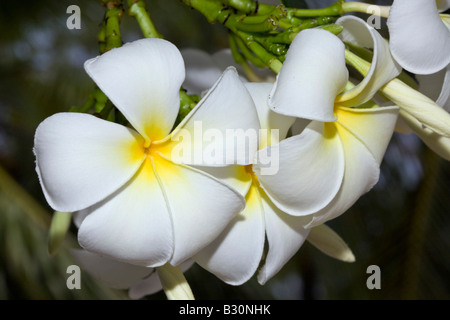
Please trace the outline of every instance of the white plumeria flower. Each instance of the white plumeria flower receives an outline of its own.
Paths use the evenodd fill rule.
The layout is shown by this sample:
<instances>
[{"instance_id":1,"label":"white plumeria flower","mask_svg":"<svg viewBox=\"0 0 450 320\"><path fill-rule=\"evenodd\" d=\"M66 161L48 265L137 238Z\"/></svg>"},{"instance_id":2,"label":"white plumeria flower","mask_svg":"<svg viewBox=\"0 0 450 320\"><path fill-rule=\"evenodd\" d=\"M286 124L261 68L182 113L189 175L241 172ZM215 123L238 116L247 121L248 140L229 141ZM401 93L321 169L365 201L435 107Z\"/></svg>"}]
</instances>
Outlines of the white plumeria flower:
<instances>
[{"instance_id":1,"label":"white plumeria flower","mask_svg":"<svg viewBox=\"0 0 450 320\"><path fill-rule=\"evenodd\" d=\"M353 261L354 257L350 250L336 234L325 226L309 229L304 229L305 218L288 215L278 208L270 199L259 184L259 178L253 170L251 164L245 167L233 168L240 174L230 174L226 175L224 170L219 171L215 169L209 171L245 194L246 204L245 209L237 215L217 239L193 257L198 264L228 284L239 285L250 279L259 267L258 280L260 284L264 284L276 274L292 257L302 245L307 237L311 234L311 242L324 252L332 256L345 261ZM262 131L260 138L260 149L278 143L278 139L284 139L295 118L284 116L271 111L267 105L267 98L274 84L268 83L247 83L246 86L252 96L256 106ZM264 264L260 267L266 237L268 242L268 250L264 260ZM277 154L272 154L272 161L278 162ZM290 177L291 181L298 177Z\"/></svg>"},{"instance_id":2,"label":"white plumeria flower","mask_svg":"<svg viewBox=\"0 0 450 320\"><path fill-rule=\"evenodd\" d=\"M380 92L384 98L386 98L400 107L400 115L398 124L396 130L402 133L410 133L412 129L431 149L444 158L450 160L450 115L448 112L448 107L450 92L449 86L450 80L449 65L447 68L435 74L424 76L419 74L418 78L421 83L419 90L424 91L425 95L414 89L397 78L393 79L380 88ZM373 67L365 60L355 55L349 55L348 59L353 66L363 75L368 75ZM427 88L422 84L428 82ZM430 85L434 87L433 90L429 90ZM391 104L387 101L386 105Z\"/></svg>"},{"instance_id":3,"label":"white plumeria flower","mask_svg":"<svg viewBox=\"0 0 450 320\"><path fill-rule=\"evenodd\" d=\"M341 18L336 22L344 27L341 37L343 41L358 44L373 48L374 52L371 69L365 78L356 86L340 95L348 82L348 71L345 66L344 45L337 37L326 31L318 29L304 30L293 41L269 99L269 106L275 112L304 119L305 128L302 133L287 139L272 148L277 148L280 155L280 169L276 175L258 176L261 184L269 197L281 210L295 216L306 216L309 220L307 227L316 226L336 217L344 212L363 194L371 189L379 179L379 167L394 129L398 113L398 107L351 108L363 104L370 100L380 87L400 73L400 67L395 64L390 55L387 42L372 28L359 18L349 16ZM254 165L256 173L258 168Z\"/></svg>"},{"instance_id":4,"label":"white plumeria flower","mask_svg":"<svg viewBox=\"0 0 450 320\"><path fill-rule=\"evenodd\" d=\"M88 272L93 278L113 289L128 290L128 294L131 299L140 299L147 295L155 294L163 289L159 273L164 268L150 268L133 265L122 262L97 255L88 251L79 249L72 249L71 254L84 271ZM181 272L185 272L195 263L191 260L187 260L180 265Z\"/></svg>"},{"instance_id":5,"label":"white plumeria flower","mask_svg":"<svg viewBox=\"0 0 450 320\"><path fill-rule=\"evenodd\" d=\"M179 141L179 132L194 132L196 123L202 124L204 130L212 129L221 132L231 129L258 130L259 124L252 99L234 69L228 69L206 95L174 131L170 133L179 109L179 90L185 76L183 59L177 48L169 42L161 39L142 39L110 51L85 63L85 69L100 88L123 114L134 129L99 119L89 114L61 113L52 116L43 121L36 130L35 147L37 170L45 197L54 210L65 212L80 211L78 238L80 245L89 251L124 262L144 266L161 266L167 263L177 265L189 258L213 240L226 226L235 214L244 208L244 199L240 194L221 181L189 165L189 159L182 165L171 160L171 150L181 144L186 144L192 141ZM210 141L202 141L203 137L193 134L193 143L225 155L234 155L234 144L220 144L221 150L216 150ZM232 160L236 163L246 164L237 153ZM204 164L194 156L194 164Z\"/></svg>"},{"instance_id":6,"label":"white plumeria flower","mask_svg":"<svg viewBox=\"0 0 450 320\"><path fill-rule=\"evenodd\" d=\"M438 6L434 0L394 0L387 22L390 36L390 46L392 54L396 60L402 67L411 72L417 74L431 74L445 68L450 62L450 30L443 20L448 18L439 15L438 8L442 10L446 9L450 6L448 1L439 1Z\"/></svg>"}]
</instances>

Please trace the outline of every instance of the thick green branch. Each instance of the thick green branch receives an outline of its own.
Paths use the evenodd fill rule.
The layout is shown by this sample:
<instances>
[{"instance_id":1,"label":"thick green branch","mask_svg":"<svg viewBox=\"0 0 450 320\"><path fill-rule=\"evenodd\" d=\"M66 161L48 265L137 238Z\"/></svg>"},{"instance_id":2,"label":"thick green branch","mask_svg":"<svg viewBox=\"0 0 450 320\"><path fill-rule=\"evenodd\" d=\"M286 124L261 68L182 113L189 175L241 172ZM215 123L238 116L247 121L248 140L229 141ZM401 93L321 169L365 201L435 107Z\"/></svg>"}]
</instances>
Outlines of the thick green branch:
<instances>
[{"instance_id":1,"label":"thick green branch","mask_svg":"<svg viewBox=\"0 0 450 320\"><path fill-rule=\"evenodd\" d=\"M123 15L123 8L122 1L117 0L113 1L102 0L102 4L106 6L106 11L104 20L103 24L104 28L100 33L104 32L105 47L103 49L104 51L100 53L102 53L121 46L122 44L121 35L119 26Z\"/></svg>"},{"instance_id":2,"label":"thick green branch","mask_svg":"<svg viewBox=\"0 0 450 320\"><path fill-rule=\"evenodd\" d=\"M129 14L135 17L143 33L144 37L149 38L164 38L157 30L153 22L150 17L150 15L146 9L145 1L140 0L128 0Z\"/></svg>"}]
</instances>

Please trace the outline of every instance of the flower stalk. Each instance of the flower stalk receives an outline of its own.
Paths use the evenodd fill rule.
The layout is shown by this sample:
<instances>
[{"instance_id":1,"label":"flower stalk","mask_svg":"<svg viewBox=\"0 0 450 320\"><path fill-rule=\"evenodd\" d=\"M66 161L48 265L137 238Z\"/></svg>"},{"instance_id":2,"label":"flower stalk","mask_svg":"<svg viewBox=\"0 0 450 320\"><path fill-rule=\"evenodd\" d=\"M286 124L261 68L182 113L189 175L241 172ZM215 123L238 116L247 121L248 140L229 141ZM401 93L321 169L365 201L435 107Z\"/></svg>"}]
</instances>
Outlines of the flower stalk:
<instances>
[{"instance_id":1,"label":"flower stalk","mask_svg":"<svg viewBox=\"0 0 450 320\"><path fill-rule=\"evenodd\" d=\"M360 2L343 2L342 5L341 10L342 8L342 13L347 13L356 12L370 14L375 14L379 16L387 18L389 15L390 10L391 6L381 6Z\"/></svg>"},{"instance_id":2,"label":"flower stalk","mask_svg":"<svg viewBox=\"0 0 450 320\"><path fill-rule=\"evenodd\" d=\"M194 296L190 287L179 266L175 267L169 264L166 264L162 266L157 268L158 275L168 300L195 300Z\"/></svg>"},{"instance_id":3,"label":"flower stalk","mask_svg":"<svg viewBox=\"0 0 450 320\"><path fill-rule=\"evenodd\" d=\"M114 48L120 47L122 44L121 35L119 26L124 12L123 7L122 1L115 0L113 1L102 0L103 5L105 5L106 9L105 18L103 24L105 29L100 32L104 32L105 46L100 49L105 51L99 53L103 53L110 50Z\"/></svg>"},{"instance_id":4,"label":"flower stalk","mask_svg":"<svg viewBox=\"0 0 450 320\"><path fill-rule=\"evenodd\" d=\"M145 1L139 0L128 0L128 7L129 7L128 11L130 16L135 16L136 20L140 27L144 37L149 38L163 38L162 34L159 33L150 17L150 15L146 9Z\"/></svg>"}]
</instances>

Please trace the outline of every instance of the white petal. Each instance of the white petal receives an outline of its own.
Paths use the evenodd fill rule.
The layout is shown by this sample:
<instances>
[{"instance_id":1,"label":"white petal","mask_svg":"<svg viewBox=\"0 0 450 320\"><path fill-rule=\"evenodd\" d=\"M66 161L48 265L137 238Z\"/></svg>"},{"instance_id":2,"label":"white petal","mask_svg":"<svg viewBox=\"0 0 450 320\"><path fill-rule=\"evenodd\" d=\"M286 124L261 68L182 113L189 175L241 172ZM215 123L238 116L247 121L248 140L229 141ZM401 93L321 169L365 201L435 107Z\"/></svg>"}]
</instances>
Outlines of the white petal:
<instances>
[{"instance_id":1,"label":"white petal","mask_svg":"<svg viewBox=\"0 0 450 320\"><path fill-rule=\"evenodd\" d=\"M94 254L85 250L71 250L71 254L80 266L82 270L87 272L97 280L104 283L109 287L116 289L127 289L141 281L147 277L155 271L154 268L149 268L137 266L121 262Z\"/></svg>"},{"instance_id":2,"label":"white petal","mask_svg":"<svg viewBox=\"0 0 450 320\"><path fill-rule=\"evenodd\" d=\"M171 258L174 244L171 218L166 202L165 196L162 191L152 165L152 160L149 156L131 181L107 199L89 208L90 213L81 223L78 234L78 238L80 245L89 251L121 261L142 266L159 266L164 264Z\"/></svg>"},{"instance_id":3,"label":"white petal","mask_svg":"<svg viewBox=\"0 0 450 320\"><path fill-rule=\"evenodd\" d=\"M211 88L220 77L224 69L221 69L211 55L204 51L192 48L180 50L186 65L186 78L183 84L183 88L186 89L189 94L201 94L202 92Z\"/></svg>"},{"instance_id":4,"label":"white petal","mask_svg":"<svg viewBox=\"0 0 450 320\"><path fill-rule=\"evenodd\" d=\"M305 224L305 217L293 217L279 210L270 200L266 195L262 194L262 199L265 215L267 239L268 239L268 252L265 259L265 263L260 269L258 275L258 282L262 285L279 272L282 267L286 264L299 249L307 238L309 231L302 226Z\"/></svg>"},{"instance_id":5,"label":"white petal","mask_svg":"<svg viewBox=\"0 0 450 320\"><path fill-rule=\"evenodd\" d=\"M139 299L147 295L154 294L162 289L162 285L157 272L154 272L146 279L139 282L131 287L129 291L129 295L131 299ZM186 272L194 263L191 259L179 265L182 272Z\"/></svg>"},{"instance_id":6,"label":"white petal","mask_svg":"<svg viewBox=\"0 0 450 320\"><path fill-rule=\"evenodd\" d=\"M333 110L335 97L344 89L348 79L348 71L345 66L344 45L337 37L327 31L319 29L310 29L300 32L294 39L286 55L286 59L275 83L269 99L269 107L274 111L285 115L319 121L330 122L335 120Z\"/></svg>"},{"instance_id":7,"label":"white petal","mask_svg":"<svg viewBox=\"0 0 450 320\"><path fill-rule=\"evenodd\" d=\"M379 166L372 154L362 142L356 137L339 124L337 125L343 144L345 156L345 173L343 178L342 185L336 196L330 204L321 210L314 214L310 223L305 226L309 228L315 227L328 221L342 214L356 202L359 197L371 189L379 179Z\"/></svg>"},{"instance_id":8,"label":"white petal","mask_svg":"<svg viewBox=\"0 0 450 320\"><path fill-rule=\"evenodd\" d=\"M344 27L343 31L339 35L342 41L351 43L361 47L373 49L373 57L369 71L362 81L356 86L350 90L342 94L336 99L336 103L345 106L358 106L370 100L381 87L401 73L401 67L396 63L391 55L388 42L373 28L361 19L353 16L345 16L338 19L335 23Z\"/></svg>"},{"instance_id":9,"label":"white petal","mask_svg":"<svg viewBox=\"0 0 450 320\"><path fill-rule=\"evenodd\" d=\"M207 167L195 166L195 168L207 173L220 180L224 182L235 190L244 197L245 197L251 185L252 181L252 177L249 171L251 169L247 166L233 165L223 167Z\"/></svg>"},{"instance_id":10,"label":"white petal","mask_svg":"<svg viewBox=\"0 0 450 320\"><path fill-rule=\"evenodd\" d=\"M260 137L260 142L259 149L263 148L269 145L275 144L287 137L288 131L295 121L296 118L282 115L271 110L267 104L268 98L273 86L271 83L246 83L246 87L252 97L255 104L261 128Z\"/></svg>"},{"instance_id":11,"label":"white petal","mask_svg":"<svg viewBox=\"0 0 450 320\"><path fill-rule=\"evenodd\" d=\"M262 186L270 198L281 210L290 214L299 216L312 214L326 206L334 197L340 188L344 172L344 154L341 140L333 124L314 121L299 135L291 137L274 146L266 147L271 149L272 155L279 155L278 173L272 174L264 174L263 167L259 164L252 165ZM263 153L264 149L257 152Z\"/></svg>"},{"instance_id":12,"label":"white petal","mask_svg":"<svg viewBox=\"0 0 450 320\"><path fill-rule=\"evenodd\" d=\"M126 44L119 48L113 49L96 58L86 61L85 68L90 76L139 133L146 138L147 142L159 140L167 136L172 128L178 113L180 104L179 97L179 91L185 76L184 62L180 53L174 45L164 39L142 39Z\"/></svg>"},{"instance_id":13,"label":"white petal","mask_svg":"<svg viewBox=\"0 0 450 320\"><path fill-rule=\"evenodd\" d=\"M245 209L236 215L220 236L209 245L192 258L201 266L215 275L223 281L231 285L240 285L249 280L255 272L261 260L265 241L264 214L258 188L253 184L246 197L246 204Z\"/></svg>"},{"instance_id":14,"label":"white petal","mask_svg":"<svg viewBox=\"0 0 450 320\"><path fill-rule=\"evenodd\" d=\"M219 166L234 164L239 164L243 165L251 163L258 146L259 121L253 101L245 86L240 80L234 68L230 67L223 74L213 87L164 142L161 142L161 151L167 157L178 163L194 165Z\"/></svg>"},{"instance_id":15,"label":"white petal","mask_svg":"<svg viewBox=\"0 0 450 320\"><path fill-rule=\"evenodd\" d=\"M170 261L171 265L177 265L191 257L210 243L224 230L235 214L242 210L245 204L244 199L239 193L224 183L201 171L187 166L176 164L162 157L155 157L155 168L164 190L164 194L168 201L172 217L175 239L175 246L173 255Z\"/></svg>"},{"instance_id":16,"label":"white petal","mask_svg":"<svg viewBox=\"0 0 450 320\"><path fill-rule=\"evenodd\" d=\"M137 171L145 156L142 148L144 141L135 131L114 123L102 120L90 115L74 113L59 113L48 118L39 125L36 131L34 141L34 150L36 157L36 168L45 197L52 208L57 211L66 212L72 212L83 209L105 198L125 184Z\"/></svg>"},{"instance_id":17,"label":"white petal","mask_svg":"<svg viewBox=\"0 0 450 320\"><path fill-rule=\"evenodd\" d=\"M402 67L413 73L420 74L429 74L434 73L446 67L450 62L450 32L446 27L439 16L435 1L425 0L408 1L406 0L395 0L391 8L389 17L387 23L390 35L390 45L392 54Z\"/></svg>"},{"instance_id":18,"label":"white petal","mask_svg":"<svg viewBox=\"0 0 450 320\"><path fill-rule=\"evenodd\" d=\"M423 126L419 121L406 112L400 111L400 117L419 137L428 147L440 156L446 160L450 161L450 137L447 137L437 134L428 128Z\"/></svg>"},{"instance_id":19,"label":"white petal","mask_svg":"<svg viewBox=\"0 0 450 320\"><path fill-rule=\"evenodd\" d=\"M438 134L448 137L450 137L450 114L428 97L410 87L398 79L394 79L381 89L382 94L393 102L403 110L407 112L428 128Z\"/></svg>"},{"instance_id":20,"label":"white petal","mask_svg":"<svg viewBox=\"0 0 450 320\"><path fill-rule=\"evenodd\" d=\"M311 228L307 240L318 249L330 256L336 259L346 262L354 262L355 258L351 250L340 236L330 228L324 224Z\"/></svg>"},{"instance_id":21,"label":"white petal","mask_svg":"<svg viewBox=\"0 0 450 320\"><path fill-rule=\"evenodd\" d=\"M391 139L397 121L399 108L394 106L391 107L380 107L367 109L361 108L349 108L341 107L337 109L338 122L360 140L372 154L380 165L388 145Z\"/></svg>"}]
</instances>

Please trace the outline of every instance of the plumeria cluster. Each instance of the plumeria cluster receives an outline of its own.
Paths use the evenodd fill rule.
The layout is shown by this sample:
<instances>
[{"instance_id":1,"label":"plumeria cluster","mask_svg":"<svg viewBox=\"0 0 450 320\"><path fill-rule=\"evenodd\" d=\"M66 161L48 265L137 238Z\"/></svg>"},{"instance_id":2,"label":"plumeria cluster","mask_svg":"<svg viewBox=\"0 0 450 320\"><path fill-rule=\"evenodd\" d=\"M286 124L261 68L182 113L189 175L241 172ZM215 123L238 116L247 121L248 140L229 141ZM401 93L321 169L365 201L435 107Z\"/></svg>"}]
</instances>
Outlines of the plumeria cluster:
<instances>
[{"instance_id":1,"label":"plumeria cluster","mask_svg":"<svg viewBox=\"0 0 450 320\"><path fill-rule=\"evenodd\" d=\"M449 69L450 57L450 34L447 16L438 12L449 7L448 1L416 0L395 0L392 7L378 11L388 16L389 42L361 18L342 13L367 7L360 3L339 1L327 8L303 10L265 4L249 1L210 1L192 0L184 2L203 13L210 21L217 19L231 30L230 49L212 55L193 49L180 51L166 39L146 38L112 49L85 63L85 70L123 118L105 119L90 114L70 112L56 114L43 121L36 130L35 141L36 168L45 198L57 214L72 213L81 249L73 252L81 266L112 287L129 289L130 298L139 298L164 288L169 299L189 299L194 297L182 273L196 263L228 284L241 285L255 275L262 285L277 274L307 240L328 255L349 263L356 259L343 240L324 223L342 214L377 183L383 158L394 131L414 131L433 151L450 161ZM443 88L434 96L429 95L425 87ZM357 70L360 77L350 77L349 66Z\"/></svg>"}]
</instances>

